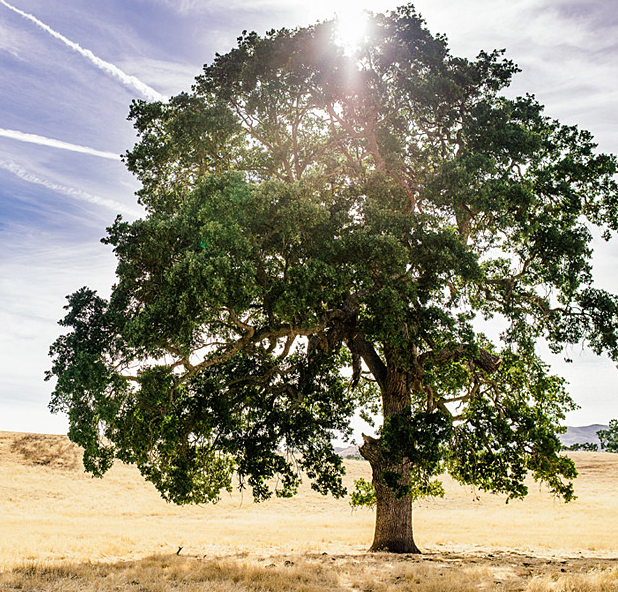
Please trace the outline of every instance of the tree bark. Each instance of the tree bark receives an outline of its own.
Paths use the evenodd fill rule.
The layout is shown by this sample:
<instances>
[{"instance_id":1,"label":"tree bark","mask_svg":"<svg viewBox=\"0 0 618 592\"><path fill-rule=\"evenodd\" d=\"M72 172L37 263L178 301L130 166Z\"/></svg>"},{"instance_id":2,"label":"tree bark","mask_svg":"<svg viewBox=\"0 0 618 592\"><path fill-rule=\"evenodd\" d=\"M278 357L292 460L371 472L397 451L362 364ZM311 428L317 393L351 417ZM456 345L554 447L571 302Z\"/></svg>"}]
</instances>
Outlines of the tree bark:
<instances>
[{"instance_id":1,"label":"tree bark","mask_svg":"<svg viewBox=\"0 0 618 592\"><path fill-rule=\"evenodd\" d=\"M369 462L372 469L372 481L376 496L376 518L374 538L370 551L385 551L397 553L421 553L414 541L412 519L412 501L410 496L397 497L395 493L384 481L384 472L394 472L401 475L401 484L410 484L410 465L406 458L400 465L390 464L383 456L379 440L363 434L364 443L360 448L360 454ZM394 371L391 366L387 371L382 390L383 416L385 420L393 415L408 412L410 408L410 381L407 373Z\"/></svg>"},{"instance_id":2,"label":"tree bark","mask_svg":"<svg viewBox=\"0 0 618 592\"><path fill-rule=\"evenodd\" d=\"M421 553L414 541L412 519L412 499L408 496L397 498L393 490L383 482L383 475L385 471L395 471L402 474L402 481L409 482L410 476L409 465L392 466L382 462L380 456L379 440L364 435L365 443L360 449L361 455L369 461L372 469L372 481L376 496L376 518L373 542L369 550L373 552L384 551L396 553Z\"/></svg>"}]
</instances>

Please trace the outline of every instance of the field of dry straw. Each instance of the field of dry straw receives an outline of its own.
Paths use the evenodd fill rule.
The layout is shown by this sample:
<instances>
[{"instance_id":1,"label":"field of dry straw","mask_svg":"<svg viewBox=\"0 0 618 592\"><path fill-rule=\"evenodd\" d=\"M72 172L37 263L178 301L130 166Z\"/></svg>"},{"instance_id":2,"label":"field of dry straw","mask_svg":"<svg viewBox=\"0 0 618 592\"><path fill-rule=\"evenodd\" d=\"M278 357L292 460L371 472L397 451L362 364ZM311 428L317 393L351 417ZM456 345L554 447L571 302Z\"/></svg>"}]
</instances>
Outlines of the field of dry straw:
<instances>
[{"instance_id":1,"label":"field of dry straw","mask_svg":"<svg viewBox=\"0 0 618 592\"><path fill-rule=\"evenodd\" d=\"M233 493L214 506L180 507L166 504L132 467L117 465L102 481L83 474L79 451L64 437L0 432L0 591L120 591L151 592L296 591L420 592L489 590L541 592L580 591L618 592L618 455L598 453L572 453L581 475L576 482L577 501L566 505L554 500L544 489L533 484L528 499L504 505L504 498L463 488L447 479L445 499L419 501L415 506L414 519L417 542L424 552L421 557L365 553L372 539L373 511L352 511L347 501L324 498L305 487L296 498L254 505L249 494ZM367 463L347 460L347 482L369 473Z\"/></svg>"}]
</instances>

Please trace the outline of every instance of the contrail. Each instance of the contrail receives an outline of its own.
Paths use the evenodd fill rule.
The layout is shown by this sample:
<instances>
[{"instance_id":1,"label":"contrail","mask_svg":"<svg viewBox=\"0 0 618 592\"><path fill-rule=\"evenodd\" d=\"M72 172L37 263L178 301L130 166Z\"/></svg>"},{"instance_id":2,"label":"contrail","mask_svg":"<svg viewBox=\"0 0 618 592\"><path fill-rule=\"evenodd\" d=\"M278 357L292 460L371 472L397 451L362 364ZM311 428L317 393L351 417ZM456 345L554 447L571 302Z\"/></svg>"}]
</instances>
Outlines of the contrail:
<instances>
[{"instance_id":1,"label":"contrail","mask_svg":"<svg viewBox=\"0 0 618 592\"><path fill-rule=\"evenodd\" d=\"M34 16L19 9L13 6L4 0L0 0L1 3L11 10L27 19L31 21L57 39L92 62L95 66L118 79L125 85L137 90L149 100L158 101L163 101L167 98L165 97L136 77L129 75L116 66L94 55L90 50L82 48L79 44L70 40L44 23Z\"/></svg>"},{"instance_id":2,"label":"contrail","mask_svg":"<svg viewBox=\"0 0 618 592\"><path fill-rule=\"evenodd\" d=\"M0 128L0 136L30 143L83 153L114 160L120 160L120 156L114 153L97 150L89 147L77 145L46 137L17 131Z\"/></svg>"},{"instance_id":3,"label":"contrail","mask_svg":"<svg viewBox=\"0 0 618 592\"><path fill-rule=\"evenodd\" d=\"M47 179L43 179L26 171L18 165L12 162L0 160L0 168L5 170L13 174L24 181L42 186L54 191L61 193L80 201L84 201L93 204L106 207L115 212L120 212L135 217L139 216L140 212L136 209L131 208L117 201L99 196L77 189L56 183Z\"/></svg>"}]
</instances>

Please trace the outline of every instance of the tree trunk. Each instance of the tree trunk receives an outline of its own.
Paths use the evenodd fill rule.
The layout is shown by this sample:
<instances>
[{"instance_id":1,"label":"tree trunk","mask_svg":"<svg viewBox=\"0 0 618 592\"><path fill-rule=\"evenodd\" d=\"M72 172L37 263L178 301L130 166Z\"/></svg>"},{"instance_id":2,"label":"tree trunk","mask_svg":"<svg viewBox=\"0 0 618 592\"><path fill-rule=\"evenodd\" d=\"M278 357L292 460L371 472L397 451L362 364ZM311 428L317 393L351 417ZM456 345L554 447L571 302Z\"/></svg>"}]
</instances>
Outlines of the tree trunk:
<instances>
[{"instance_id":1,"label":"tree trunk","mask_svg":"<svg viewBox=\"0 0 618 592\"><path fill-rule=\"evenodd\" d=\"M360 449L361 455L369 462L372 469L372 481L376 496L376 517L374 538L370 551L384 551L396 553L421 553L414 541L412 521L412 502L410 496L398 498L393 490L385 484L382 477L385 471L393 471L402 475L402 482L410 482L410 473L408 465L396 466L389 466L381 460L379 440L363 435L365 443Z\"/></svg>"},{"instance_id":2,"label":"tree trunk","mask_svg":"<svg viewBox=\"0 0 618 592\"><path fill-rule=\"evenodd\" d=\"M380 461L379 440L365 436L365 444L359 449L362 456L368 460L371 466L372 480L376 495L376 526L370 551L387 551L391 553L421 553L415 543L412 528L412 499L408 496L398 498L390 487L384 483L382 476L385 470L395 471L402 474L402 481L410 481L410 468L405 465L397 467L388 466Z\"/></svg>"},{"instance_id":3,"label":"tree trunk","mask_svg":"<svg viewBox=\"0 0 618 592\"><path fill-rule=\"evenodd\" d=\"M374 538L370 551L386 551L398 553L421 553L414 541L412 521L412 501L410 496L397 497L395 493L384 481L383 476L386 471L401 475L400 482L405 485L410 483L410 465L406 458L401 465L390 465L383 457L379 440L363 434L364 442L360 449L360 454L369 462L372 469L372 481L376 496L376 520ZM395 370L392 365L387 370L385 380L381 385L384 420L397 414L409 413L411 403L410 396L410 374Z\"/></svg>"}]
</instances>

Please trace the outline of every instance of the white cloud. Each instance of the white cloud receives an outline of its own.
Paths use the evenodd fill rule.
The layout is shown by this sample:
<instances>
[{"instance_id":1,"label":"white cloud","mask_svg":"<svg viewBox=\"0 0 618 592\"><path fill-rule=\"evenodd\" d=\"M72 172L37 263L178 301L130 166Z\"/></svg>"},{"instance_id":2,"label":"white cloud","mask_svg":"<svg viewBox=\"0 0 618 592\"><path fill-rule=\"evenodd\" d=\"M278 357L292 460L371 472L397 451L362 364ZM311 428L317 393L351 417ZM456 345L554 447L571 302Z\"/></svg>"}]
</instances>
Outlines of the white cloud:
<instances>
[{"instance_id":1,"label":"white cloud","mask_svg":"<svg viewBox=\"0 0 618 592\"><path fill-rule=\"evenodd\" d=\"M82 153L113 160L120 160L120 155L109 152L97 150L93 148L78 145L34 134L19 132L21 131L0 128L0 136L1 136L24 142L30 143Z\"/></svg>"},{"instance_id":2,"label":"white cloud","mask_svg":"<svg viewBox=\"0 0 618 592\"><path fill-rule=\"evenodd\" d=\"M53 191L61 193L74 199L109 208L113 211L127 214L130 216L139 216L140 212L136 209L128 207L118 201L92 194L85 191L59 184L49 180L41 178L27 171L18 165L12 162L0 160L0 168L5 170L13 174L24 181L42 186Z\"/></svg>"},{"instance_id":3,"label":"white cloud","mask_svg":"<svg viewBox=\"0 0 618 592\"><path fill-rule=\"evenodd\" d=\"M19 53L17 48L22 42L21 36L18 32L0 22L0 51L4 51L10 54L13 58L20 59Z\"/></svg>"},{"instance_id":4,"label":"white cloud","mask_svg":"<svg viewBox=\"0 0 618 592\"><path fill-rule=\"evenodd\" d=\"M188 91L194 82L195 77L201 73L203 64L198 62L191 64L167 61L143 57L124 61L123 66L128 67L133 70L141 72L141 76L151 84L153 84L165 91L165 94L169 96L177 94L183 91Z\"/></svg>"},{"instance_id":5,"label":"white cloud","mask_svg":"<svg viewBox=\"0 0 618 592\"><path fill-rule=\"evenodd\" d=\"M0 233L0 252L4 253L0 261L0 292L2 296L2 306L0 310L0 358L2 362L2 391L0 395L0 429L24 431L63 431L67 421L61 416L51 417L45 408L53 386L43 381L45 371L50 368L49 346L63 330L56 323L65 313L62 308L66 301L63 297L86 284L107 294L113 278L114 260L109 250L102 247L98 240L69 241L65 235L43 230L35 230L27 226L12 224L10 228Z\"/></svg>"},{"instance_id":6,"label":"white cloud","mask_svg":"<svg viewBox=\"0 0 618 592\"><path fill-rule=\"evenodd\" d=\"M70 40L44 23L34 16L15 7L4 0L0 0L0 3L16 13L33 22L42 29L63 43L70 48L83 56L101 70L120 80L123 84L136 90L149 100L162 101L167 98L162 95L136 77L128 74L116 66L98 57L91 51L82 47L77 43Z\"/></svg>"},{"instance_id":7,"label":"white cloud","mask_svg":"<svg viewBox=\"0 0 618 592\"><path fill-rule=\"evenodd\" d=\"M295 18L295 22L289 22L287 26L295 26L301 24L306 24L327 18L331 18L337 13L351 8L379 12L391 10L406 2L394 0L313 0L312 2L294 3L284 0L253 0L249 3L245 0L210 0L206 3L202 0L142 0L163 5L182 15L195 14L211 14L217 12L225 13L228 24L233 24L233 13L250 13L258 15L261 13L265 16L270 16L273 23L284 13ZM241 33L239 28L235 33ZM282 25L272 24L276 27Z\"/></svg>"},{"instance_id":8,"label":"white cloud","mask_svg":"<svg viewBox=\"0 0 618 592\"><path fill-rule=\"evenodd\" d=\"M157 3L162 4L183 14L189 13L201 8L204 4L198 0L153 0Z\"/></svg>"}]
</instances>

